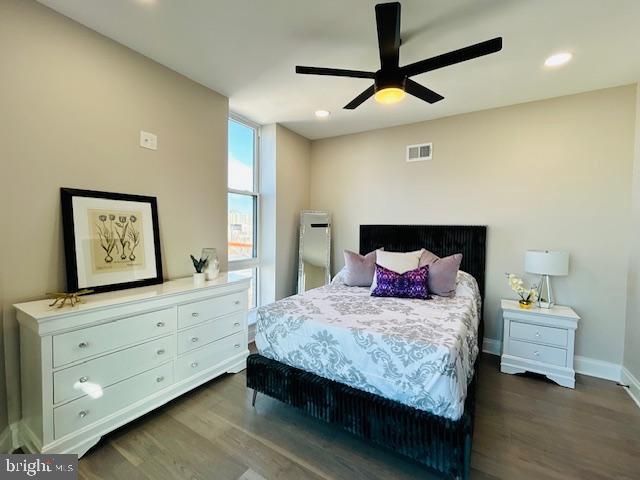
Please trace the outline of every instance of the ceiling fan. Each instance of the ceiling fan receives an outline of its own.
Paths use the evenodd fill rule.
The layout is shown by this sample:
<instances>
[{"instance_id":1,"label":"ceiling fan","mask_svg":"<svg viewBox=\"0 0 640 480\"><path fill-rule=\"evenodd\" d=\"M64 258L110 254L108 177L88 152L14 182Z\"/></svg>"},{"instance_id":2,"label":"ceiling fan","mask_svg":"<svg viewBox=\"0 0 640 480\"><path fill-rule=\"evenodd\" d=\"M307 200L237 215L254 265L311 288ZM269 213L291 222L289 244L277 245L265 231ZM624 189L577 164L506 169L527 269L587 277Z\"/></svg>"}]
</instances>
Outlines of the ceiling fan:
<instances>
[{"instance_id":1,"label":"ceiling fan","mask_svg":"<svg viewBox=\"0 0 640 480\"><path fill-rule=\"evenodd\" d=\"M375 6L378 40L380 54L381 68L376 72L304 66L296 66L296 73L373 79L375 83L346 105L344 109L354 110L371 96L381 103L394 103L403 99L406 92L429 103L434 103L443 99L444 97L412 80L410 77L500 51L502 47L502 38L498 37L424 60L400 67L399 62L399 49L401 44L400 29L400 12L401 6L399 2L379 4Z\"/></svg>"}]
</instances>

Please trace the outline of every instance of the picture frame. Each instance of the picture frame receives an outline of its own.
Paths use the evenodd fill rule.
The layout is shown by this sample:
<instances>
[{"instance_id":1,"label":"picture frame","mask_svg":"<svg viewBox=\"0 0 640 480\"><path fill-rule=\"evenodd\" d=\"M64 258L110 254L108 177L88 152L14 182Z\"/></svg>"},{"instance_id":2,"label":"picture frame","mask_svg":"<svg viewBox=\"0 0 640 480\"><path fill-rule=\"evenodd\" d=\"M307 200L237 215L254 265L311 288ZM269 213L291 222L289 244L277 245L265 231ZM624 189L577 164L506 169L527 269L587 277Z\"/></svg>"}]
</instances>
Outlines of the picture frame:
<instances>
[{"instance_id":1,"label":"picture frame","mask_svg":"<svg viewBox=\"0 0 640 480\"><path fill-rule=\"evenodd\" d=\"M104 292L163 283L162 265L156 197L68 188L60 188L68 292L75 292L81 289L89 289L95 292Z\"/></svg>"}]
</instances>

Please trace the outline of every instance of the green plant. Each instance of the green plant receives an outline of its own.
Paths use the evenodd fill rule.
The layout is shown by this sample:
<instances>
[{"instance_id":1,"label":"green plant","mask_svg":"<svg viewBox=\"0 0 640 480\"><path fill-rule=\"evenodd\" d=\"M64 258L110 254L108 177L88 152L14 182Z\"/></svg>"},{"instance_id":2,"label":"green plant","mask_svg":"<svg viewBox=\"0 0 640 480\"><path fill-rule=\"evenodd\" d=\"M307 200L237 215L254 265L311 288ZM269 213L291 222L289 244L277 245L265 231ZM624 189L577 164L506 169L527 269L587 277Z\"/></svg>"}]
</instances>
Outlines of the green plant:
<instances>
[{"instance_id":1,"label":"green plant","mask_svg":"<svg viewBox=\"0 0 640 480\"><path fill-rule=\"evenodd\" d=\"M195 269L197 273L203 273L203 271L205 267L207 262L207 258L201 258L197 259L192 255L190 255L192 261Z\"/></svg>"}]
</instances>

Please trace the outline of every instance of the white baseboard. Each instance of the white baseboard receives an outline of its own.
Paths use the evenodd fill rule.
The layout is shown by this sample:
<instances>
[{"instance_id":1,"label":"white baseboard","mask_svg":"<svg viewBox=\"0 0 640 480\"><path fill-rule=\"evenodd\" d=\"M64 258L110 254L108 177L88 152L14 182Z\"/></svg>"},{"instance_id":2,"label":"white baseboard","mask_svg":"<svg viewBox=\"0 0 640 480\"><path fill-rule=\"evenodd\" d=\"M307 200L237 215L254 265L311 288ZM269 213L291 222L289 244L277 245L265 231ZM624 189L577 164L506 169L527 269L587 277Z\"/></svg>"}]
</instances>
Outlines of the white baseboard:
<instances>
[{"instance_id":1,"label":"white baseboard","mask_svg":"<svg viewBox=\"0 0 640 480\"><path fill-rule=\"evenodd\" d=\"M587 357L576 355L574 358L574 369L576 373L578 373L594 377L620 382L621 378L621 365L616 364Z\"/></svg>"},{"instance_id":2,"label":"white baseboard","mask_svg":"<svg viewBox=\"0 0 640 480\"><path fill-rule=\"evenodd\" d=\"M502 350L501 349L502 342L499 340L484 337L483 342L483 346L482 351L489 354L496 355L501 355Z\"/></svg>"},{"instance_id":3,"label":"white baseboard","mask_svg":"<svg viewBox=\"0 0 640 480\"><path fill-rule=\"evenodd\" d=\"M254 323L249 325L248 326L248 343L250 344L254 342L255 340L256 328L256 324Z\"/></svg>"},{"instance_id":4,"label":"white baseboard","mask_svg":"<svg viewBox=\"0 0 640 480\"><path fill-rule=\"evenodd\" d=\"M637 405L640 408L640 382L626 367L622 367L622 376L621 383L629 386L627 389L625 386L625 389Z\"/></svg>"},{"instance_id":5,"label":"white baseboard","mask_svg":"<svg viewBox=\"0 0 640 480\"><path fill-rule=\"evenodd\" d=\"M575 355L574 360L574 370L578 373L594 377L620 382L622 369L621 365L616 364L582 356ZM502 344L501 340L494 339L485 337L483 341L483 352L494 355L501 355L502 349Z\"/></svg>"},{"instance_id":6,"label":"white baseboard","mask_svg":"<svg viewBox=\"0 0 640 480\"><path fill-rule=\"evenodd\" d=\"M0 434L0 453L5 454L13 452L13 432L11 426L7 426Z\"/></svg>"}]
</instances>

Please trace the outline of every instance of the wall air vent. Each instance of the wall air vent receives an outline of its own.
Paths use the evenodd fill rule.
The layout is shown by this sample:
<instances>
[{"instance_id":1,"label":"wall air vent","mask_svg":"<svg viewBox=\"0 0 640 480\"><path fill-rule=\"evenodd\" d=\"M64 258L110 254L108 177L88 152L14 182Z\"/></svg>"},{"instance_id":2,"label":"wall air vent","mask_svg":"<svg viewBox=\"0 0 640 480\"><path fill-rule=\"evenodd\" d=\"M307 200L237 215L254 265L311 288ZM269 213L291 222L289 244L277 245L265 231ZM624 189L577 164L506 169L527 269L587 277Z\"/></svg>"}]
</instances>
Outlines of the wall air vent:
<instances>
[{"instance_id":1,"label":"wall air vent","mask_svg":"<svg viewBox=\"0 0 640 480\"><path fill-rule=\"evenodd\" d=\"M406 148L406 162L412 162L423 161L432 159L432 143L423 143L425 144L408 145Z\"/></svg>"}]
</instances>

